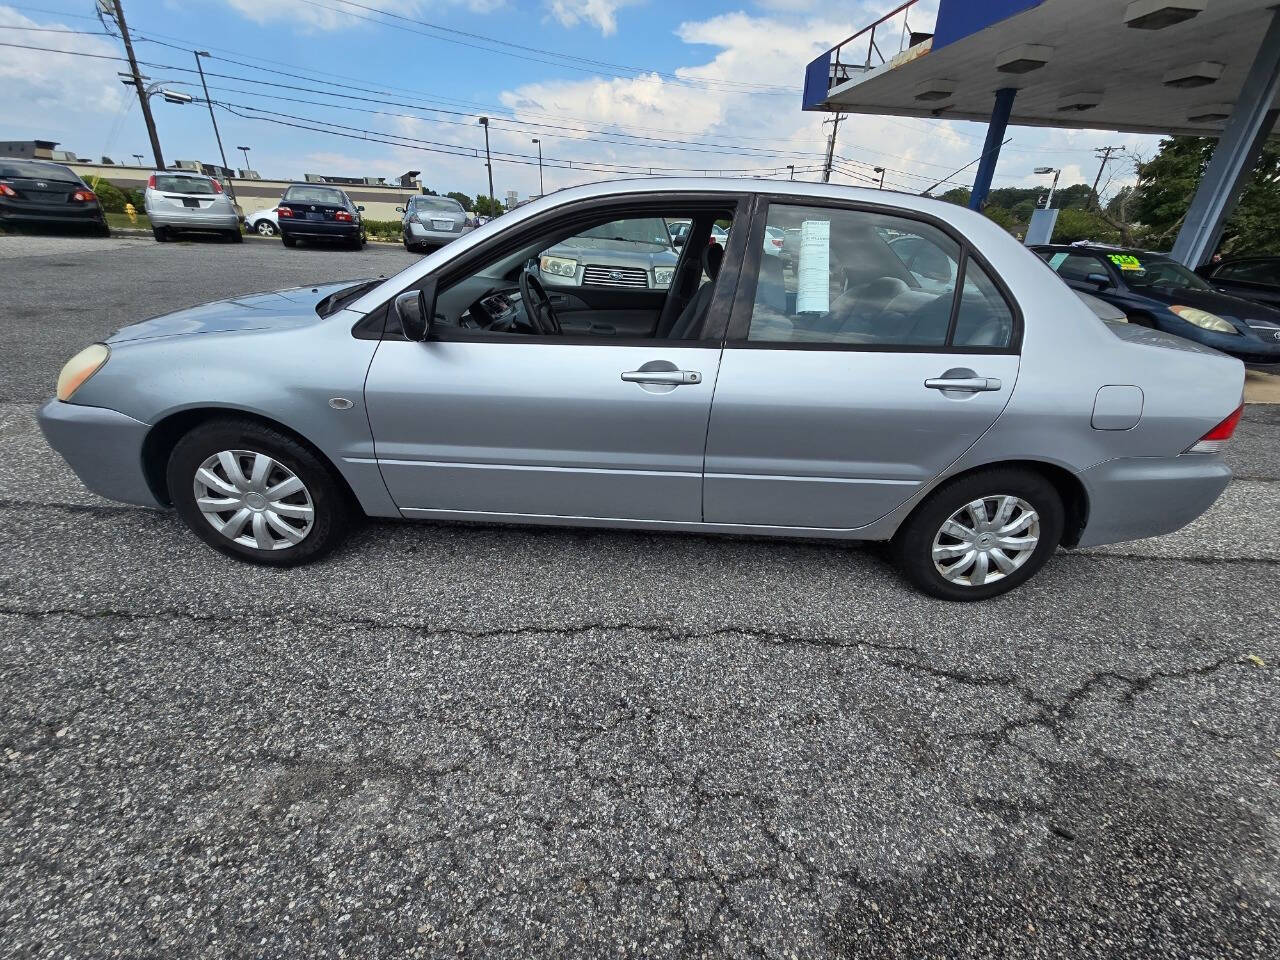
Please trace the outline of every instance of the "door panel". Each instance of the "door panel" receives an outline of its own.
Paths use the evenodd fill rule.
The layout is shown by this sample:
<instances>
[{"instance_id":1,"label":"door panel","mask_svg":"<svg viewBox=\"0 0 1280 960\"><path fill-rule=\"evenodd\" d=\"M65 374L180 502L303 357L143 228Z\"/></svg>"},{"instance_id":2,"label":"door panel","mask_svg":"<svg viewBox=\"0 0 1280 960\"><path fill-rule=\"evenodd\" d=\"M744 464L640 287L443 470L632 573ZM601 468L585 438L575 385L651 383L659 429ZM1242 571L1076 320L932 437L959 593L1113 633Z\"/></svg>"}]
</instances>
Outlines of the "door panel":
<instances>
[{"instance_id":1,"label":"door panel","mask_svg":"<svg viewBox=\"0 0 1280 960\"><path fill-rule=\"evenodd\" d=\"M614 290L577 287L570 291L548 285L548 292L562 326L568 333L633 338L648 338L653 336L667 295L666 289L646 290Z\"/></svg>"},{"instance_id":2,"label":"door panel","mask_svg":"<svg viewBox=\"0 0 1280 960\"><path fill-rule=\"evenodd\" d=\"M706 522L843 529L866 526L902 504L964 452L993 423L1011 397L1020 358L1007 354L909 353L728 348L722 358L707 442L704 511ZM999 389L970 393L926 388L924 380L948 376L999 379Z\"/></svg>"},{"instance_id":3,"label":"door panel","mask_svg":"<svg viewBox=\"0 0 1280 960\"><path fill-rule=\"evenodd\" d=\"M719 350L697 347L580 345L506 342L382 342L375 355L366 384L366 401L380 467L392 497L401 509L696 522L701 519L702 458ZM622 381L621 374L642 368L697 371L698 381L677 386Z\"/></svg>"}]
</instances>

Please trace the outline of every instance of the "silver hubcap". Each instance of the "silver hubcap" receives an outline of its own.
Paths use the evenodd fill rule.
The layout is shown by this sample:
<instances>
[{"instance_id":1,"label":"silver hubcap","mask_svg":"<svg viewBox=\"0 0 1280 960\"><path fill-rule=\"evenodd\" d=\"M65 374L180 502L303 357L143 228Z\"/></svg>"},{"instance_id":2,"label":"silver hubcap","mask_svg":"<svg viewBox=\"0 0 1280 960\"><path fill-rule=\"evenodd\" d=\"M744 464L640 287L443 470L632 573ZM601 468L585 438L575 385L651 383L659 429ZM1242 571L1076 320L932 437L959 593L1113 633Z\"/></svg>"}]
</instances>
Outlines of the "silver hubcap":
<instances>
[{"instance_id":1,"label":"silver hubcap","mask_svg":"<svg viewBox=\"0 0 1280 960\"><path fill-rule=\"evenodd\" d=\"M243 450L221 451L206 459L196 472L193 487L197 505L208 522L225 537L241 545L266 550L286 549L301 542L313 528L315 511L309 492L299 478L281 463L264 454Z\"/></svg>"},{"instance_id":2,"label":"silver hubcap","mask_svg":"<svg viewBox=\"0 0 1280 960\"><path fill-rule=\"evenodd\" d=\"M260 221L257 227L257 232L263 235L270 235L274 233L275 229L271 223L267 221Z\"/></svg>"},{"instance_id":3,"label":"silver hubcap","mask_svg":"<svg viewBox=\"0 0 1280 960\"><path fill-rule=\"evenodd\" d=\"M976 499L960 508L941 526L932 543L932 558L936 569L947 580L962 586L979 586L1002 579L1017 570L1032 556L1040 537L1039 517L1029 503L1015 496L998 495Z\"/></svg>"}]
</instances>

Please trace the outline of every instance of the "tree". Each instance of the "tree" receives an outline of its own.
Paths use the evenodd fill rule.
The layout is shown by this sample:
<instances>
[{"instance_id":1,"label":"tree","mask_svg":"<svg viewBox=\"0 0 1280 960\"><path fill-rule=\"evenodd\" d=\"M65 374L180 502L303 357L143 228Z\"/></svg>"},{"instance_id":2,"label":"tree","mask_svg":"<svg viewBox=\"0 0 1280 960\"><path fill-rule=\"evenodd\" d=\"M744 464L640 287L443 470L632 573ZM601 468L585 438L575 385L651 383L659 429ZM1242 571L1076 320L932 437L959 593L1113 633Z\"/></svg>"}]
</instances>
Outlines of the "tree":
<instances>
[{"instance_id":1,"label":"tree","mask_svg":"<svg viewBox=\"0 0 1280 960\"><path fill-rule=\"evenodd\" d=\"M1174 137L1162 141L1158 152L1151 160L1140 165L1137 189L1130 205L1136 220L1144 226L1140 239L1144 244L1158 249L1170 246L1182 224L1196 189L1212 157L1215 142L1212 138ZM1258 162L1243 190L1237 207L1225 225L1219 249L1223 253L1238 254L1275 251L1280 245L1280 145L1269 139L1265 144Z\"/></svg>"},{"instance_id":2,"label":"tree","mask_svg":"<svg viewBox=\"0 0 1280 960\"><path fill-rule=\"evenodd\" d=\"M504 212L504 207L500 201L495 200L491 202L487 195L480 195L475 198L474 205L474 212L483 216L497 216Z\"/></svg>"},{"instance_id":3,"label":"tree","mask_svg":"<svg viewBox=\"0 0 1280 960\"><path fill-rule=\"evenodd\" d=\"M455 200L462 206L464 210L473 210L474 200L466 194L456 191L446 193L447 197Z\"/></svg>"}]
</instances>

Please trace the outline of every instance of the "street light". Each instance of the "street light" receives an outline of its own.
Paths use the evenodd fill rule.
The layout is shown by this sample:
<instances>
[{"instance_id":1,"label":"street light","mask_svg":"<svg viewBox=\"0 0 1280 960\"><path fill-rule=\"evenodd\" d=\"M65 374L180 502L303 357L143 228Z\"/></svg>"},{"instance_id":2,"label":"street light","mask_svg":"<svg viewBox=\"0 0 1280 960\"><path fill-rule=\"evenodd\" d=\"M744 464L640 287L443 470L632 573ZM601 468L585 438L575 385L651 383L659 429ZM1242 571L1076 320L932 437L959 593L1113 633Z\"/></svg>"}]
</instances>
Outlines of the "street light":
<instances>
[{"instance_id":1,"label":"street light","mask_svg":"<svg viewBox=\"0 0 1280 960\"><path fill-rule=\"evenodd\" d=\"M795 165L790 163L787 167L789 171L789 180L794 181L795 173Z\"/></svg>"},{"instance_id":2,"label":"street light","mask_svg":"<svg viewBox=\"0 0 1280 960\"><path fill-rule=\"evenodd\" d=\"M1047 175L1052 174L1053 178L1047 199L1046 198L1045 209L1051 209L1053 196L1059 177L1062 172L1060 168L1054 168L1047 166L1041 166L1034 169L1035 175Z\"/></svg>"},{"instance_id":3,"label":"street light","mask_svg":"<svg viewBox=\"0 0 1280 960\"><path fill-rule=\"evenodd\" d=\"M142 166L143 164L144 155L139 153L133 153L132 156L137 160L138 166Z\"/></svg>"},{"instance_id":4,"label":"street light","mask_svg":"<svg viewBox=\"0 0 1280 960\"><path fill-rule=\"evenodd\" d=\"M496 201L494 197L493 176L491 161L489 141L489 119L486 115L478 118L478 123L484 127L486 158L486 165L488 176L490 207L490 214L496 214Z\"/></svg>"},{"instance_id":5,"label":"street light","mask_svg":"<svg viewBox=\"0 0 1280 960\"><path fill-rule=\"evenodd\" d=\"M537 138L533 138L532 143L538 146L538 158L539 180L540 185L539 196L545 195L545 189L543 183L543 170L541 146L541 141Z\"/></svg>"},{"instance_id":6,"label":"street light","mask_svg":"<svg viewBox=\"0 0 1280 960\"><path fill-rule=\"evenodd\" d=\"M208 51L193 50L204 93L204 98L209 112L220 154L223 171L229 171L228 165L218 129L211 99L210 99L204 73L203 72L201 58L212 56ZM226 176L228 192L234 204L238 202L230 175Z\"/></svg>"},{"instance_id":7,"label":"street light","mask_svg":"<svg viewBox=\"0 0 1280 960\"><path fill-rule=\"evenodd\" d=\"M245 161L245 172L247 175L250 171L250 164L248 154L251 148L248 146L238 146L235 148L242 151Z\"/></svg>"},{"instance_id":8,"label":"street light","mask_svg":"<svg viewBox=\"0 0 1280 960\"><path fill-rule=\"evenodd\" d=\"M886 170L884 167L876 166L872 170L880 175L878 189L883 190Z\"/></svg>"}]
</instances>

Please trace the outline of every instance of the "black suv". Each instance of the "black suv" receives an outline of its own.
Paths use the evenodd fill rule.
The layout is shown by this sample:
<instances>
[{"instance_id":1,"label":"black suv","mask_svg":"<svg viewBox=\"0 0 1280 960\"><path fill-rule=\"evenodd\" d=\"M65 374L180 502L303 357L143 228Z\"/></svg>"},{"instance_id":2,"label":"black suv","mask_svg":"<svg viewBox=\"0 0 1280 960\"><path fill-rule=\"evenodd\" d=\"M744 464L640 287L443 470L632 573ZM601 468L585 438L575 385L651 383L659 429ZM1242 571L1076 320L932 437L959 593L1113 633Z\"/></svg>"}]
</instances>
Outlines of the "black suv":
<instances>
[{"instance_id":1,"label":"black suv","mask_svg":"<svg viewBox=\"0 0 1280 960\"><path fill-rule=\"evenodd\" d=\"M277 207L277 218L282 241L286 247L294 247L300 239L308 241L317 240L340 242L352 249L360 250L366 241L361 214L364 208L355 204L345 191L330 185L303 183L289 186Z\"/></svg>"}]
</instances>

